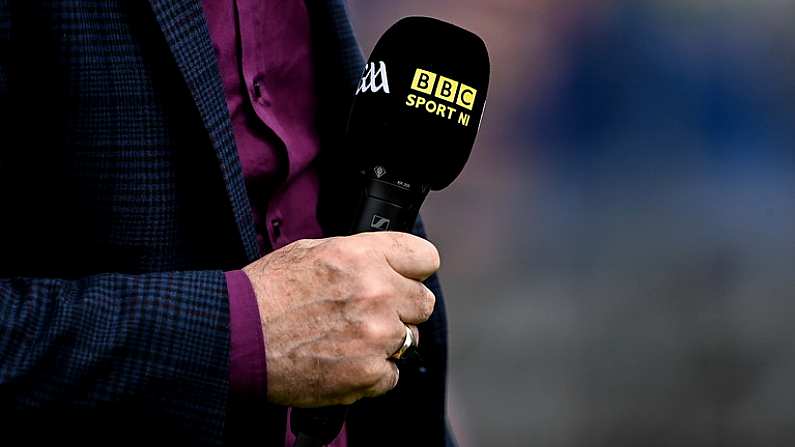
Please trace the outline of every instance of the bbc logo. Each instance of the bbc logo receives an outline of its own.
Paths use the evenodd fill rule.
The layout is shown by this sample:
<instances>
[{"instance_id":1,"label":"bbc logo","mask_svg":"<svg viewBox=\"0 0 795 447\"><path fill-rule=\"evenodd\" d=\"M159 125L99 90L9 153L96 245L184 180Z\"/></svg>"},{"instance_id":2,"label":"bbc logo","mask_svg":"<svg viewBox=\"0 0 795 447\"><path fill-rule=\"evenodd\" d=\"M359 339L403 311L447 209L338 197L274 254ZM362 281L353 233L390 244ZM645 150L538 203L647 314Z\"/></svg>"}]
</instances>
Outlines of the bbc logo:
<instances>
[{"instance_id":1,"label":"bbc logo","mask_svg":"<svg viewBox=\"0 0 795 447\"><path fill-rule=\"evenodd\" d=\"M454 80L423 69L417 69L411 86L413 90L421 92L460 106L469 110L473 109L475 100L477 95L477 90L467 85Z\"/></svg>"}]
</instances>

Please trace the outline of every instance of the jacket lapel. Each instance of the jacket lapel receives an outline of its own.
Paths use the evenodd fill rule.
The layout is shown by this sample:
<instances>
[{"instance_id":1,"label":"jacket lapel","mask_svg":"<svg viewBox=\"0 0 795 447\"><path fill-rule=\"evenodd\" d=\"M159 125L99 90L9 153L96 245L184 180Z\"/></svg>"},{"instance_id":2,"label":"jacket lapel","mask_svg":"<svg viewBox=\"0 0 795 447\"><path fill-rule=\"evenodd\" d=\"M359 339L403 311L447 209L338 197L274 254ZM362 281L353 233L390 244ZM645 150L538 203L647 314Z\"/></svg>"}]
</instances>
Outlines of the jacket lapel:
<instances>
[{"instance_id":1,"label":"jacket lapel","mask_svg":"<svg viewBox=\"0 0 795 447\"><path fill-rule=\"evenodd\" d=\"M364 60L349 19L346 2L345 0L305 0L313 20L313 31L320 35L321 39L314 39L317 46L322 47L322 52L316 48L315 52L316 58L325 56L334 76L340 76L336 81L340 83L332 87L350 101L361 77L364 66Z\"/></svg>"},{"instance_id":2,"label":"jacket lapel","mask_svg":"<svg viewBox=\"0 0 795 447\"><path fill-rule=\"evenodd\" d=\"M249 262L257 258L259 254L253 220L232 130L216 59L201 5L199 0L149 0L156 19L197 108L216 154L245 255Z\"/></svg>"},{"instance_id":3,"label":"jacket lapel","mask_svg":"<svg viewBox=\"0 0 795 447\"><path fill-rule=\"evenodd\" d=\"M360 193L357 187L358 174L344 141L351 101L362 74L364 63L348 17L345 0L305 0L311 19L313 40L313 54L316 72L315 79L318 95L318 128L321 144L321 150L317 163L321 186L318 211L318 218L326 235L343 235L349 233L351 217Z\"/></svg>"}]
</instances>

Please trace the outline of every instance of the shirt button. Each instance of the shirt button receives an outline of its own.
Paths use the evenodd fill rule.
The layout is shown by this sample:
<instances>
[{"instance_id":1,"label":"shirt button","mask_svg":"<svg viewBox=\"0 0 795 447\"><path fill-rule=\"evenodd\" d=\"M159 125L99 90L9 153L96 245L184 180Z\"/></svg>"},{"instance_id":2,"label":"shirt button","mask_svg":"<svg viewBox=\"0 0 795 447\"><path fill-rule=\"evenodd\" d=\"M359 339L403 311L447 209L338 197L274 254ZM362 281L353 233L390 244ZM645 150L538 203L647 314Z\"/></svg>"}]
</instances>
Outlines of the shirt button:
<instances>
[{"instance_id":1,"label":"shirt button","mask_svg":"<svg viewBox=\"0 0 795 447\"><path fill-rule=\"evenodd\" d=\"M255 78L253 82L252 89L253 96L255 101L260 104L265 106L269 106L272 104L267 97L267 93L265 88L264 75L260 74Z\"/></svg>"},{"instance_id":2,"label":"shirt button","mask_svg":"<svg viewBox=\"0 0 795 447\"><path fill-rule=\"evenodd\" d=\"M273 219L271 223L273 237L274 239L278 239L281 235L281 229L282 221L279 219Z\"/></svg>"}]
</instances>

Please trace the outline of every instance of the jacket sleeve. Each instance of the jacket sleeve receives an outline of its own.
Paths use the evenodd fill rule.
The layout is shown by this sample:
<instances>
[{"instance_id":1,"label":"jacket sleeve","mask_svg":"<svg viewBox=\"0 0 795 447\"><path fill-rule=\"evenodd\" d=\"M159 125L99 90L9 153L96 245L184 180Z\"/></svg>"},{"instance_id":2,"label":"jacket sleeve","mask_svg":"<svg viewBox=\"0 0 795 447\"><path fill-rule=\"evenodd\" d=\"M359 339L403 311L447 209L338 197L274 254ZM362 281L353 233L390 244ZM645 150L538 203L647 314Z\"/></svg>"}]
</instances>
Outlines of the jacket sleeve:
<instances>
[{"instance_id":1,"label":"jacket sleeve","mask_svg":"<svg viewBox=\"0 0 795 447\"><path fill-rule=\"evenodd\" d=\"M229 328L227 289L223 272L200 271L135 275L103 274L72 280L33 278L0 278L0 404L2 413L11 415L8 427L36 438L57 432L59 437L70 438L75 435L88 441L125 432L125 442L137 437L164 440L172 438L181 445L209 445L222 443L225 408L228 394ZM57 424L43 431L41 421ZM140 429L130 434L130 425Z\"/></svg>"}]
</instances>

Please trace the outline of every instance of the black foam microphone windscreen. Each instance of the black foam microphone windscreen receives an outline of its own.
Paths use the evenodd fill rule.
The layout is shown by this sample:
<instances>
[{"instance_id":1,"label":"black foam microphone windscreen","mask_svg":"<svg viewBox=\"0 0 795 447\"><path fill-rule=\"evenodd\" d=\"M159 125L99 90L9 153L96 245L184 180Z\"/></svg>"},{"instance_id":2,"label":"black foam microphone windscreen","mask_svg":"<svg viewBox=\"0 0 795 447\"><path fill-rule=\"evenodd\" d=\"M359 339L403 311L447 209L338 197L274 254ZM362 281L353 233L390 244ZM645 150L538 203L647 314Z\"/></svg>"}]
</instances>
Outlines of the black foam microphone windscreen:
<instances>
[{"instance_id":1,"label":"black foam microphone windscreen","mask_svg":"<svg viewBox=\"0 0 795 447\"><path fill-rule=\"evenodd\" d=\"M478 132L486 100L490 71L489 58L485 44L478 36L457 26L429 17L409 17L401 20L391 27L377 43L368 61L353 102L348 129L348 141L361 168L366 169L380 166L408 182L426 184L434 190L444 189L458 176L467 161Z\"/></svg>"}]
</instances>

